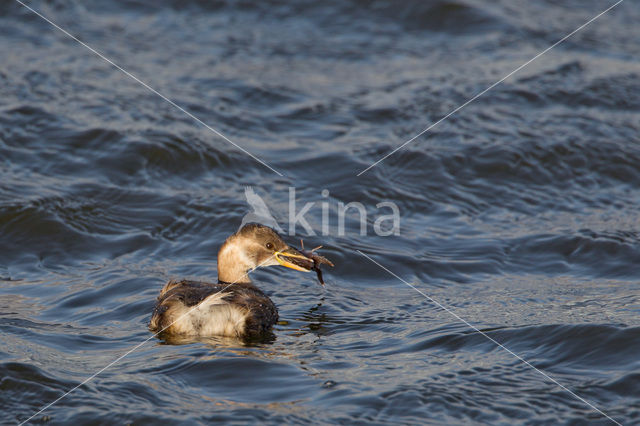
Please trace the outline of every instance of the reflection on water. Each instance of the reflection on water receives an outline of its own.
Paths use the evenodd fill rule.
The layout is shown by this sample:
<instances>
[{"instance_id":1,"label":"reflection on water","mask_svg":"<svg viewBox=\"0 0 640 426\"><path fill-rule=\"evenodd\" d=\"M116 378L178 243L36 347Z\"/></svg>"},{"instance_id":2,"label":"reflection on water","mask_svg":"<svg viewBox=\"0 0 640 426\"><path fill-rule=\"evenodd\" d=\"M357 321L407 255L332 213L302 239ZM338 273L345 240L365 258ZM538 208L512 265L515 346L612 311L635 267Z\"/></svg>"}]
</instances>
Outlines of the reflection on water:
<instances>
[{"instance_id":1,"label":"reflection on water","mask_svg":"<svg viewBox=\"0 0 640 426\"><path fill-rule=\"evenodd\" d=\"M333 222L338 203L358 202L370 209L386 199L399 206L400 236L360 235L358 218L347 216L344 235L302 238L336 264L323 274L328 286L321 288L313 275L271 268L254 272L254 279L278 306L281 322L261 341L240 341L224 338L155 337L36 418L56 424L263 422L268 423L362 423L443 424L606 423L605 418L357 253L368 255L623 424L636 424L640 418L639 227L640 191L640 81L637 3L625 2L358 178L356 174L607 7L598 1L542 3L519 1L361 1L217 3L194 2L35 2L31 5L284 174L277 176L12 1L0 5L0 388L0 409L7 423L18 423L151 336L147 326L155 298L166 281L173 278L215 279L218 245L237 228L248 209L243 193L250 185L279 221L288 214L289 188L294 186L299 203L327 201ZM323 224L321 207L307 214L311 224Z\"/></svg>"}]
</instances>

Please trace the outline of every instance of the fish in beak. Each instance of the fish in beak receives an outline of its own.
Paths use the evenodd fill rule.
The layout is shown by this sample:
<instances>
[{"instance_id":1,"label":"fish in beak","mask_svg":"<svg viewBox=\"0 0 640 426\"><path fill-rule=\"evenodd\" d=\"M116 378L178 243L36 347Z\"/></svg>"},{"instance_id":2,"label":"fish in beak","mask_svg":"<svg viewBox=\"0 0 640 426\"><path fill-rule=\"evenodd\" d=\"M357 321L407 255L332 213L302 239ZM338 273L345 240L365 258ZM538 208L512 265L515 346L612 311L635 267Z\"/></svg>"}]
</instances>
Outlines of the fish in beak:
<instances>
[{"instance_id":1,"label":"fish in beak","mask_svg":"<svg viewBox=\"0 0 640 426\"><path fill-rule=\"evenodd\" d=\"M307 256L294 248L288 247L285 249L274 253L275 258L280 265L299 271L308 272L314 269L315 265L314 259Z\"/></svg>"},{"instance_id":2,"label":"fish in beak","mask_svg":"<svg viewBox=\"0 0 640 426\"><path fill-rule=\"evenodd\" d=\"M301 251L294 248L288 247L285 250L274 253L275 257L279 264L296 270L305 272L312 271L316 271L318 280L323 286L325 285L320 267L321 264L325 264L334 267L333 263L324 257L315 253L316 250L322 247L322 245L310 251L304 251L304 245Z\"/></svg>"}]
</instances>

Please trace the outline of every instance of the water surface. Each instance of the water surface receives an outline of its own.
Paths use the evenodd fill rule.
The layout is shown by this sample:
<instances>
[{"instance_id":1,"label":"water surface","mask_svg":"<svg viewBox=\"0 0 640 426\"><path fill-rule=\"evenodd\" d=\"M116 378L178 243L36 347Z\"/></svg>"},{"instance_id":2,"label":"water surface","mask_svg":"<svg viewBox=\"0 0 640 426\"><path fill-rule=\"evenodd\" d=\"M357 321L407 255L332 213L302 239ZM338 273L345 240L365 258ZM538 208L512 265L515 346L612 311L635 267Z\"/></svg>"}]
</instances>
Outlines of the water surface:
<instances>
[{"instance_id":1,"label":"water surface","mask_svg":"<svg viewBox=\"0 0 640 426\"><path fill-rule=\"evenodd\" d=\"M295 187L298 203L317 202L306 217L319 230L322 201L330 204L330 236L303 236L308 248L320 244L337 266L325 273L326 289L316 285L313 275L275 268L254 273L254 278L278 305L282 321L271 339L251 343L219 338L173 341L154 338L34 419L55 424L262 422L268 423L535 424L612 424L604 416L356 252L362 251L622 424L640 423L640 184L640 5L628 0L366 173L357 173L612 4L598 0L553 2L489 1L160 2L33 2L28 4L281 172L279 176L194 121L14 1L0 4L0 410L7 425L22 421L147 338L147 325L158 289L170 278L216 279L216 249L249 211L242 192L249 185L271 206L277 219L286 223L290 187ZM401 235L382 237L371 232L378 202L396 202L401 213ZM360 236L357 216L347 218L345 235L337 235L337 204L356 201L368 207L369 235Z\"/></svg>"}]
</instances>

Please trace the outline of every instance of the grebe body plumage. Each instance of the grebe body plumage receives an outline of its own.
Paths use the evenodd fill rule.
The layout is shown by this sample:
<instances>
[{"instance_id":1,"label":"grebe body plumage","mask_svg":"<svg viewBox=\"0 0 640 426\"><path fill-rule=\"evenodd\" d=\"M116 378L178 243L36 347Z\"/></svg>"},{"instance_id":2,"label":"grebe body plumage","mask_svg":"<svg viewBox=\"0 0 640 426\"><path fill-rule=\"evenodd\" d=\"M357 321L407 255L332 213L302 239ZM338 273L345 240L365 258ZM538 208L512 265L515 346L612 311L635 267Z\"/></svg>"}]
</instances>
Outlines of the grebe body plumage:
<instances>
[{"instance_id":1,"label":"grebe body plumage","mask_svg":"<svg viewBox=\"0 0 640 426\"><path fill-rule=\"evenodd\" d=\"M161 291L151 319L150 329L160 331L170 334L205 336L254 337L269 331L278 320L278 311L271 299L251 283L213 283L185 280L168 282Z\"/></svg>"}]
</instances>

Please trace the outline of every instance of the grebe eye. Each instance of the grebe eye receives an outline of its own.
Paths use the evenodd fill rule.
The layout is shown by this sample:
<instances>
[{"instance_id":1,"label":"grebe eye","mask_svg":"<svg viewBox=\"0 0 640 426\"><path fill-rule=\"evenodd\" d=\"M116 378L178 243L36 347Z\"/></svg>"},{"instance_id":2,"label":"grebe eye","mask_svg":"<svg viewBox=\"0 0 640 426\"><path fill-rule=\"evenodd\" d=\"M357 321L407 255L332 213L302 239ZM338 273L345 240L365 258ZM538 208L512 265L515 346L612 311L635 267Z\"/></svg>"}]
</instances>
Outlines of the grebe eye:
<instances>
[{"instance_id":1,"label":"grebe eye","mask_svg":"<svg viewBox=\"0 0 640 426\"><path fill-rule=\"evenodd\" d=\"M273 249L274 246L273 245L271 242L269 242L266 244L266 248L270 250Z\"/></svg>"}]
</instances>

